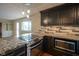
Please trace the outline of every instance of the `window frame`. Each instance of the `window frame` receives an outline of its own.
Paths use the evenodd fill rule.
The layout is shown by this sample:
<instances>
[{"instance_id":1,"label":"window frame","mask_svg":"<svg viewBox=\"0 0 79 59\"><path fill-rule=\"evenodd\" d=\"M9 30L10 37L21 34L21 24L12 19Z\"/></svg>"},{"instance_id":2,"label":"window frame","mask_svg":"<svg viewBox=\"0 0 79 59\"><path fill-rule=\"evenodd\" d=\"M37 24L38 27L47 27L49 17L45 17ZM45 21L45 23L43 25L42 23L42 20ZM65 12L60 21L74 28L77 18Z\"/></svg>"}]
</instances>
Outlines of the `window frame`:
<instances>
[{"instance_id":1,"label":"window frame","mask_svg":"<svg viewBox=\"0 0 79 59\"><path fill-rule=\"evenodd\" d=\"M21 24L21 31L28 31L26 32L32 31L32 21L28 20L29 21L22 21ZM22 22L23 23L24 22L30 22L30 29L27 27L29 30L26 30L22 28L23 26ZM29 24L28 25L29 27Z\"/></svg>"}]
</instances>

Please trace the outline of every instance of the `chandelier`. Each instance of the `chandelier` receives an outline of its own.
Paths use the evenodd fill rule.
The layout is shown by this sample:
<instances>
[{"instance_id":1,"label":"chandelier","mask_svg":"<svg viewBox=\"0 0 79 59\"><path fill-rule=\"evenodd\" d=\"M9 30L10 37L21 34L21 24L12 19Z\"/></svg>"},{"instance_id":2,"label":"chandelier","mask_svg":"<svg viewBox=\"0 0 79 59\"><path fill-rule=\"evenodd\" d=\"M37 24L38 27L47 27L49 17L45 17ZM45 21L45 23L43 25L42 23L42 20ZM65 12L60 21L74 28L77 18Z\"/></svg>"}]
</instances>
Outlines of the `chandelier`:
<instances>
[{"instance_id":1,"label":"chandelier","mask_svg":"<svg viewBox=\"0 0 79 59\"><path fill-rule=\"evenodd\" d=\"M25 15L27 19L30 19L30 15L31 11L30 6L32 4L29 3L27 3L23 5L26 5L27 9L22 11L22 15Z\"/></svg>"}]
</instances>

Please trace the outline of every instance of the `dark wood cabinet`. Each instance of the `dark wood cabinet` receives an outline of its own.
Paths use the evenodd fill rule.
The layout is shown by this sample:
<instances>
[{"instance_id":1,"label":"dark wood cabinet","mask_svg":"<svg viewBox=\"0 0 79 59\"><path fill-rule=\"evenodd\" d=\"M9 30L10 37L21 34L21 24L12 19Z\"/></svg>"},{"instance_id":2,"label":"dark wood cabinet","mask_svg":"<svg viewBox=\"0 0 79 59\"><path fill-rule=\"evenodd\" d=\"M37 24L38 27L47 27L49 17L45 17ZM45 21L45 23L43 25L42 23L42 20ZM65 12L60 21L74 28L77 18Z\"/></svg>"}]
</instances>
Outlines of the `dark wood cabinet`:
<instances>
[{"instance_id":1,"label":"dark wood cabinet","mask_svg":"<svg viewBox=\"0 0 79 59\"><path fill-rule=\"evenodd\" d=\"M56 9L55 10L49 9L50 10L41 11L41 26L47 26L58 25L59 24L58 21L59 23L58 17L58 13ZM48 23L45 23L46 22Z\"/></svg>"},{"instance_id":2,"label":"dark wood cabinet","mask_svg":"<svg viewBox=\"0 0 79 59\"><path fill-rule=\"evenodd\" d=\"M76 7L76 23L79 27L79 4L77 4Z\"/></svg>"},{"instance_id":3,"label":"dark wood cabinet","mask_svg":"<svg viewBox=\"0 0 79 59\"><path fill-rule=\"evenodd\" d=\"M59 20L58 20L58 11L55 9L55 10L50 10L50 12L49 12L49 18L50 18L50 20L49 23L51 23L51 25L59 25ZM50 25L50 24L49 25Z\"/></svg>"},{"instance_id":4,"label":"dark wood cabinet","mask_svg":"<svg viewBox=\"0 0 79 59\"><path fill-rule=\"evenodd\" d=\"M2 23L0 23L0 39L2 36Z\"/></svg>"},{"instance_id":5,"label":"dark wood cabinet","mask_svg":"<svg viewBox=\"0 0 79 59\"><path fill-rule=\"evenodd\" d=\"M79 45L79 41L77 40L68 39L64 38L55 37L49 36L44 36L43 39L42 48L44 52L47 52L52 55L57 56L75 56L79 55L79 47L78 49Z\"/></svg>"},{"instance_id":6,"label":"dark wood cabinet","mask_svg":"<svg viewBox=\"0 0 79 59\"><path fill-rule=\"evenodd\" d=\"M7 51L6 50L6 54L1 56L27 56L27 44L25 44L23 45L18 47L14 49Z\"/></svg>"},{"instance_id":7,"label":"dark wood cabinet","mask_svg":"<svg viewBox=\"0 0 79 59\"><path fill-rule=\"evenodd\" d=\"M48 12L47 11L43 11L45 12L41 12L41 25L46 26L48 26L48 22L49 24L48 19L49 21Z\"/></svg>"},{"instance_id":8,"label":"dark wood cabinet","mask_svg":"<svg viewBox=\"0 0 79 59\"><path fill-rule=\"evenodd\" d=\"M75 18L76 20L75 16L76 10L75 9L75 5L71 4L66 4L62 6L60 6L62 7L58 9L59 13L59 21L60 19L59 24L61 25L65 25L63 26L67 25L65 26L69 25L67 26L75 25Z\"/></svg>"},{"instance_id":9,"label":"dark wood cabinet","mask_svg":"<svg viewBox=\"0 0 79 59\"><path fill-rule=\"evenodd\" d=\"M54 45L53 37L51 36L44 36L43 39L43 44L42 45L43 51L47 51L45 52L50 51L53 49Z\"/></svg>"},{"instance_id":10,"label":"dark wood cabinet","mask_svg":"<svg viewBox=\"0 0 79 59\"><path fill-rule=\"evenodd\" d=\"M51 26L52 24L52 26L56 25L69 26L78 26L79 24L79 4L71 3L67 3L69 4L65 4L52 8L42 11L41 12L41 24L42 26L46 25L47 26ZM47 22L49 23L45 24L44 21L47 17Z\"/></svg>"}]
</instances>

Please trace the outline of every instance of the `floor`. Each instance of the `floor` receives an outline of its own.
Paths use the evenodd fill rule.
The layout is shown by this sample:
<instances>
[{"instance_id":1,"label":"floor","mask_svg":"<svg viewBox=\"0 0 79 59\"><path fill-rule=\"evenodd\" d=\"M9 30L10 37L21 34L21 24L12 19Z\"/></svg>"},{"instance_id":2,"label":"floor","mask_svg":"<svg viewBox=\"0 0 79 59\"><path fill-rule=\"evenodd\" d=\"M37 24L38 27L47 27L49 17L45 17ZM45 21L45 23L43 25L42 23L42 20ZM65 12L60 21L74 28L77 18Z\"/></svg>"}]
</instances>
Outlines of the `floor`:
<instances>
[{"instance_id":1,"label":"floor","mask_svg":"<svg viewBox=\"0 0 79 59\"><path fill-rule=\"evenodd\" d=\"M48 53L37 49L33 49L32 52L32 56L53 56Z\"/></svg>"},{"instance_id":2,"label":"floor","mask_svg":"<svg viewBox=\"0 0 79 59\"><path fill-rule=\"evenodd\" d=\"M61 52L57 50L47 51L47 52L42 51L38 49L34 49L32 50L32 56L77 56L77 55L73 53L72 54L67 52ZM49 53L51 53L49 54ZM79 56L79 55L78 56Z\"/></svg>"}]
</instances>

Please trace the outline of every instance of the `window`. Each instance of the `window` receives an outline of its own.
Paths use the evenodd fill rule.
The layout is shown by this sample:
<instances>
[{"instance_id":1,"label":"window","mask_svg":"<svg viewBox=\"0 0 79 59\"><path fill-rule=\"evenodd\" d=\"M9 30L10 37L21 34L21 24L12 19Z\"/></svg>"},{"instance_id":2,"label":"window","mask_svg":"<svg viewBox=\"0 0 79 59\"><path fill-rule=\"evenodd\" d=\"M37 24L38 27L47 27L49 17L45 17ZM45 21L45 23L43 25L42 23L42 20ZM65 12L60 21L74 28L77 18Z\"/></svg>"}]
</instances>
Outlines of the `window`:
<instances>
[{"instance_id":1,"label":"window","mask_svg":"<svg viewBox=\"0 0 79 59\"><path fill-rule=\"evenodd\" d=\"M8 31L8 26L10 25L6 24L6 31Z\"/></svg>"},{"instance_id":2,"label":"window","mask_svg":"<svg viewBox=\"0 0 79 59\"><path fill-rule=\"evenodd\" d=\"M28 41L27 42L27 43L33 39L31 39L32 37L32 33L25 33L27 34L22 34L21 36L22 40Z\"/></svg>"},{"instance_id":3,"label":"window","mask_svg":"<svg viewBox=\"0 0 79 59\"><path fill-rule=\"evenodd\" d=\"M32 34L31 31L31 25L32 27L31 23L33 22L29 21L25 21L21 22L21 31L22 35L21 33L21 39L27 41L27 42L31 41Z\"/></svg>"},{"instance_id":4,"label":"window","mask_svg":"<svg viewBox=\"0 0 79 59\"><path fill-rule=\"evenodd\" d=\"M19 37L19 22L17 22L16 25L16 37Z\"/></svg>"},{"instance_id":5,"label":"window","mask_svg":"<svg viewBox=\"0 0 79 59\"><path fill-rule=\"evenodd\" d=\"M23 22L22 22L21 26L21 30L24 31L31 31L31 21L25 21Z\"/></svg>"}]
</instances>

